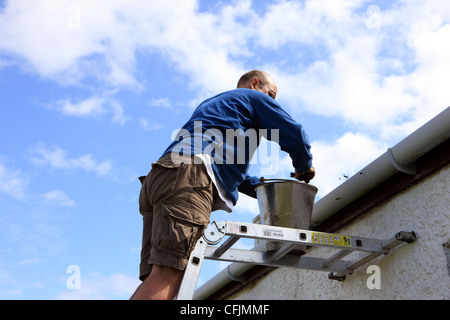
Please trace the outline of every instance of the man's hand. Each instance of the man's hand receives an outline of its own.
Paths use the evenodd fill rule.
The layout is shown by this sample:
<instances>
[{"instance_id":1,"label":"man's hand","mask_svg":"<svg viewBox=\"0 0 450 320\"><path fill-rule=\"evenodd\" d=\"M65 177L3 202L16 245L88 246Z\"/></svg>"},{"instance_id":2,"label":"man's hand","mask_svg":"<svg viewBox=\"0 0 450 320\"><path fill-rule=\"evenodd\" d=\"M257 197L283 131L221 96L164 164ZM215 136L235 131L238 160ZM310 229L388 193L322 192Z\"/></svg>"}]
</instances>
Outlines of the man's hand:
<instances>
[{"instance_id":1,"label":"man's hand","mask_svg":"<svg viewBox=\"0 0 450 320\"><path fill-rule=\"evenodd\" d=\"M308 171L304 172L300 172L296 170L295 171L295 178L301 181L305 181L307 183L315 177L315 168L313 167L311 167Z\"/></svg>"}]
</instances>

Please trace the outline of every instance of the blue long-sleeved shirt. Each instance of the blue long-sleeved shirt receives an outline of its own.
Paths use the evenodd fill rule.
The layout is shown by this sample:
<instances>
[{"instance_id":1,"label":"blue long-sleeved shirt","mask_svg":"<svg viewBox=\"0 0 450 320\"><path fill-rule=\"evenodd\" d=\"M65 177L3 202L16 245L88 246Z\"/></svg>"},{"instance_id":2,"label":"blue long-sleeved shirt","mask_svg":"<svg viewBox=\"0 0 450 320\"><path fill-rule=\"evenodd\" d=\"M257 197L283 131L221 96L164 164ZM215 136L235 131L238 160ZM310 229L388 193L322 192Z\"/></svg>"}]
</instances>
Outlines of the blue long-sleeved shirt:
<instances>
[{"instance_id":1,"label":"blue long-sleeved shirt","mask_svg":"<svg viewBox=\"0 0 450 320\"><path fill-rule=\"evenodd\" d=\"M281 149L289 154L292 160L294 168L301 172L309 170L312 165L312 158L308 136L301 125L294 120L274 99L263 93L255 90L239 88L222 93L204 101L196 108L191 117L180 131L178 137L164 152L163 156L171 152L175 152L185 155L192 155L200 153L209 153L213 159L212 168L216 179L222 186L235 205L238 199L238 191L254 196L254 188L259 182L259 177L248 177L249 162L262 136L272 141L277 139ZM278 136L274 134L274 130L278 130ZM245 134L248 138L245 141Z\"/></svg>"}]
</instances>

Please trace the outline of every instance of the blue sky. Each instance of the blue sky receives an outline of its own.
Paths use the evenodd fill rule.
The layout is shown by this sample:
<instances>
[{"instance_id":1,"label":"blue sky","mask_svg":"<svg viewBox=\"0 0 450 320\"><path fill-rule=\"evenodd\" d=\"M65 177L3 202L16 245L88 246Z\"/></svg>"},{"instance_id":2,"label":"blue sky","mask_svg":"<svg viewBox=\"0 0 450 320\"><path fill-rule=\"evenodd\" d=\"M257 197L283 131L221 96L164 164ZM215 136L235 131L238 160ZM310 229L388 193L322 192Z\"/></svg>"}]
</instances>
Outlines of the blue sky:
<instances>
[{"instance_id":1,"label":"blue sky","mask_svg":"<svg viewBox=\"0 0 450 320\"><path fill-rule=\"evenodd\" d=\"M0 7L0 299L127 299L136 288L141 237L141 220L138 210L139 176L147 174L151 162L157 159L171 141L172 132L181 127L199 103L214 94L234 88L240 75L249 70L262 68L278 83L277 101L297 120L304 125L311 139L317 178L311 182L319 188L319 199L389 148L446 108L449 102L448 77L450 73L450 8L446 0L382 1L344 0L277 1L137 0L58 0L2 0ZM251 221L258 213L256 201L242 195L233 213L214 212L211 220ZM268 172L264 166L252 166L252 174L286 179L292 170L289 158L282 152L276 172ZM211 261L202 271L200 283L205 282L225 266ZM79 267L81 288L72 288L66 284L72 273L66 271L73 265Z\"/></svg>"}]
</instances>

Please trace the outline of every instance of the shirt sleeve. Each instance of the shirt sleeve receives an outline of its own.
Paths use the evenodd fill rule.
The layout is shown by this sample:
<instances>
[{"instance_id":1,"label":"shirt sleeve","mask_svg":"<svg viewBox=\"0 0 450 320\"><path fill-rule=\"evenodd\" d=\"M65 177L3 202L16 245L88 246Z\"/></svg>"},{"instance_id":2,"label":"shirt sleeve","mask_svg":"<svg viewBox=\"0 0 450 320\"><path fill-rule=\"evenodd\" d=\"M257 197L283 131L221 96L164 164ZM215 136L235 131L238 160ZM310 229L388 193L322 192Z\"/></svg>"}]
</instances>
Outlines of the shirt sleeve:
<instances>
[{"instance_id":1,"label":"shirt sleeve","mask_svg":"<svg viewBox=\"0 0 450 320\"><path fill-rule=\"evenodd\" d=\"M255 176L251 176L247 175L245 179L238 187L238 191L243 193L253 198L257 198L255 188L260 182L259 178Z\"/></svg>"},{"instance_id":2,"label":"shirt sleeve","mask_svg":"<svg viewBox=\"0 0 450 320\"><path fill-rule=\"evenodd\" d=\"M282 150L288 153L292 160L293 167L301 172L308 171L312 166L312 155L310 151L311 147L308 136L302 125L297 122L273 99L263 93L254 97L257 99L253 105L253 112L255 117L256 125L261 129L267 129L267 139L275 142L279 144Z\"/></svg>"}]
</instances>

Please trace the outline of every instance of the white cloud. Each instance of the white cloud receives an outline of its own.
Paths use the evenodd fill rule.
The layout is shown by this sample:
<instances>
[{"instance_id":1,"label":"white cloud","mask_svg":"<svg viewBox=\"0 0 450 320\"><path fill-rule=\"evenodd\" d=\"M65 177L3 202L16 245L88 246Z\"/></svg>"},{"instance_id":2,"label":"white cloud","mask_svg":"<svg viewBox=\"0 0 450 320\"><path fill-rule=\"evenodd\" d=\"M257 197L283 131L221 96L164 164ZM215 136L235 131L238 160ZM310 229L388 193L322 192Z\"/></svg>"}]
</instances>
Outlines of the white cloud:
<instances>
[{"instance_id":1,"label":"white cloud","mask_svg":"<svg viewBox=\"0 0 450 320\"><path fill-rule=\"evenodd\" d=\"M251 221L255 216L259 215L259 209L257 200L242 193L239 193L239 199L236 205L233 209L233 214L236 213L240 216L240 219L246 219L247 221Z\"/></svg>"},{"instance_id":2,"label":"white cloud","mask_svg":"<svg viewBox=\"0 0 450 320\"><path fill-rule=\"evenodd\" d=\"M17 54L24 58L30 68L38 73L47 77L57 78L64 82L78 82L85 76L93 75L110 84L136 85L134 78L130 73L134 58L133 50L134 46L129 40L126 24L118 22L122 1L78 1L75 6L73 1L59 1L37 0L32 2L20 0L8 2L0 20L0 47L5 51Z\"/></svg>"},{"instance_id":3,"label":"white cloud","mask_svg":"<svg viewBox=\"0 0 450 320\"><path fill-rule=\"evenodd\" d=\"M379 28L369 28L367 23L370 18L367 13L359 14L354 9L363 8L362 2L346 2L334 11L327 1L311 1L303 5L297 2L283 2L279 5L274 5L266 15L269 20L261 32L261 43L269 48L272 44L279 50L284 50L283 45L295 48L300 56L312 51L316 58L311 61L303 58L293 62L286 68L282 63L268 64L279 83L280 96L294 112L308 111L320 115L340 118L349 123L360 126L362 131L369 129L376 132L383 140L396 136L405 136L447 107L450 96L450 91L445 89L446 75L450 72L449 53L450 8L442 1L405 1L387 10L379 9ZM272 37L262 38L272 29L276 31Z\"/></svg>"},{"instance_id":4,"label":"white cloud","mask_svg":"<svg viewBox=\"0 0 450 320\"><path fill-rule=\"evenodd\" d=\"M158 123L153 122L149 122L147 119L143 118L139 118L138 121L142 128L146 131L155 131L164 128L164 126Z\"/></svg>"},{"instance_id":5,"label":"white cloud","mask_svg":"<svg viewBox=\"0 0 450 320\"><path fill-rule=\"evenodd\" d=\"M49 165L58 169L82 169L89 172L94 172L100 175L105 175L112 171L112 163L108 160L101 162L96 161L91 154L83 155L77 158L70 158L66 156L66 151L56 146L52 147L47 146L42 143L40 143L31 149L33 154L31 161L37 164L44 165Z\"/></svg>"},{"instance_id":6,"label":"white cloud","mask_svg":"<svg viewBox=\"0 0 450 320\"><path fill-rule=\"evenodd\" d=\"M379 128L380 134L405 134L406 129L421 124L421 119L432 117L447 106L450 95L445 86L450 67L448 60L450 9L445 1L402 1L388 9L380 9L376 29L367 24L373 17L368 1L281 1L270 4L264 15L258 15L249 0L228 3L216 8L216 12L198 12L198 0L177 0L153 1L151 6L144 0L86 1L58 1L38 0L31 2L18 0L8 2L1 19L0 49L23 57L30 68L42 75L59 79L69 78L78 81L90 75L109 85L139 87L137 52L160 53L182 73L188 75L188 85L198 90L202 96L234 87L246 61L255 60L271 71L279 83L280 97L295 109L301 108L320 115L339 117L354 124ZM68 114L83 116L105 112L105 100L94 97L78 103L66 100L59 101L62 110ZM286 47L297 52L296 57L286 56L290 60L270 61L259 57L262 48L265 58L273 52L278 56ZM110 103L115 119L120 123L122 109L118 103Z\"/></svg>"},{"instance_id":7,"label":"white cloud","mask_svg":"<svg viewBox=\"0 0 450 320\"><path fill-rule=\"evenodd\" d=\"M333 0L321 0L304 2L296 1L281 1L270 6L261 21L259 21L261 28L258 28L257 40L265 47L269 49L277 49L288 43L302 43L314 45L324 42L329 46L338 44L341 38L347 31L349 25L353 26L357 24L360 17L353 15L353 10L359 7L363 1L347 0L337 2ZM300 52L297 54L301 55L304 53Z\"/></svg>"},{"instance_id":8,"label":"white cloud","mask_svg":"<svg viewBox=\"0 0 450 320\"><path fill-rule=\"evenodd\" d=\"M81 276L80 280L81 288L72 290L67 289L67 291L59 293L56 298L59 300L95 300L128 299L133 293L140 283L137 277L132 277L118 273L107 276L97 273L84 273L81 267Z\"/></svg>"},{"instance_id":9,"label":"white cloud","mask_svg":"<svg viewBox=\"0 0 450 320\"><path fill-rule=\"evenodd\" d=\"M11 271L7 270L2 266L0 266L0 297L2 297L2 299L7 299L13 297L20 297L20 295L23 291L23 289L18 289L19 283L17 279ZM15 289L10 289L10 288L14 288Z\"/></svg>"},{"instance_id":10,"label":"white cloud","mask_svg":"<svg viewBox=\"0 0 450 320\"><path fill-rule=\"evenodd\" d=\"M103 106L104 100L97 97L93 97L75 104L68 100L61 100L57 103L60 107L61 112L66 115L72 115L81 117L82 116L95 116L101 114L105 112L105 110Z\"/></svg>"},{"instance_id":11,"label":"white cloud","mask_svg":"<svg viewBox=\"0 0 450 320\"><path fill-rule=\"evenodd\" d=\"M41 199L42 197L46 203L54 205L63 206L73 206L76 204L75 201L68 197L63 191L59 190L53 190L41 195Z\"/></svg>"},{"instance_id":12,"label":"white cloud","mask_svg":"<svg viewBox=\"0 0 450 320\"><path fill-rule=\"evenodd\" d=\"M316 141L311 144L314 151L314 166L316 170L316 178L310 182L318 188L318 196L321 197L325 195L342 183L348 178L367 165L387 150L387 146L380 145L379 143L364 135L348 132L335 141L331 142Z\"/></svg>"},{"instance_id":13,"label":"white cloud","mask_svg":"<svg viewBox=\"0 0 450 320\"><path fill-rule=\"evenodd\" d=\"M80 81L87 76L93 76L111 85L122 85L140 88L139 82L135 79L136 65L135 50L152 50L156 48L173 60L182 72L191 73L195 85L207 86L212 84L223 83L225 79L235 82L235 77L229 73L233 68L231 61L227 58L228 51L242 51L236 44L239 34L225 33L218 38L215 27L221 18L211 14L198 14L197 9L197 1L191 0L178 1L174 0L154 1L150 7L147 1L138 0L130 1L111 1L99 0L94 2L86 0L78 1L74 6L73 1L59 1L37 0L32 2L21 0L8 2L0 21L0 47L3 51L13 53L23 58L30 69L42 75L71 83ZM234 21L234 15L249 7L250 2L246 1L235 6L227 6L222 14L228 23Z\"/></svg>"},{"instance_id":14,"label":"white cloud","mask_svg":"<svg viewBox=\"0 0 450 320\"><path fill-rule=\"evenodd\" d=\"M45 260L35 257L33 258L31 258L23 260L18 263L18 266L26 266L39 264L45 262Z\"/></svg>"},{"instance_id":15,"label":"white cloud","mask_svg":"<svg viewBox=\"0 0 450 320\"><path fill-rule=\"evenodd\" d=\"M169 98L160 98L156 99L154 98L149 102L150 106L155 107L161 107L171 109L173 108Z\"/></svg>"},{"instance_id":16,"label":"white cloud","mask_svg":"<svg viewBox=\"0 0 450 320\"><path fill-rule=\"evenodd\" d=\"M450 100L450 91L446 88L450 71L450 8L445 0L400 1L393 5L380 9L375 28L370 27L374 12L367 9L373 4L365 0L278 1L269 4L265 13L260 16L252 7L252 1L236 1L217 6L216 12L200 12L198 0L175 0L153 1L151 6L144 0L87 1L54 1L51 6L47 0L28 1L16 0L7 3L0 20L0 50L22 57L31 69L43 76L60 79L67 76L79 81L87 77L94 77L106 85L139 87L137 52L159 53L180 72L188 76L187 85L199 90L199 95L214 93L234 87L245 66L255 63L269 71L278 83L280 101L294 113L307 112L338 119L351 124L362 133L352 138L373 135L368 146L377 151L377 145L406 135L445 108ZM75 102L71 100L60 100L58 104L61 112L75 116L97 116L110 112L116 122L124 123L123 109L119 103L107 97L98 96ZM92 169L98 166L90 155L76 159L61 159L60 150L55 149L52 154L56 165L60 159L67 166ZM332 144L316 143L314 153L316 161L320 161L320 150L328 154L324 147L334 148ZM141 118L138 122L146 129L155 128L148 120ZM167 106L167 100L152 100L156 105ZM282 60L270 60L271 53ZM296 53L283 55L284 49ZM103 169L108 171L108 162Z\"/></svg>"},{"instance_id":17,"label":"white cloud","mask_svg":"<svg viewBox=\"0 0 450 320\"><path fill-rule=\"evenodd\" d=\"M122 125L126 123L131 118L124 115L124 110L120 103L113 99L94 96L93 97L82 100L78 102L73 102L67 99L60 100L56 103L58 107L56 107L62 114L70 116L83 117L97 117L106 113L110 113L113 115L112 122L118 123Z\"/></svg>"},{"instance_id":18,"label":"white cloud","mask_svg":"<svg viewBox=\"0 0 450 320\"><path fill-rule=\"evenodd\" d=\"M25 191L29 183L29 178L26 177L22 172L18 170L10 169L0 162L0 192L3 192L14 198L23 198L25 195Z\"/></svg>"},{"instance_id":19,"label":"white cloud","mask_svg":"<svg viewBox=\"0 0 450 320\"><path fill-rule=\"evenodd\" d=\"M361 101L367 102L387 90L388 94L375 101L385 101L393 95L409 96L407 91L389 93L390 88L382 85L386 75L379 72L380 65L395 64L405 67L404 54L411 50L416 51L418 67L425 62L421 53L436 66L445 60L448 43L445 32L441 31L449 21L449 10L445 1L405 1L394 7L380 12L380 29L369 29L367 23L370 17L364 9L370 5L368 1L338 1L328 0L300 2L282 1L270 4L266 13L261 17L253 10L251 1L238 1L223 5L214 13L198 12L198 0L177 0L153 1L151 6L144 0L122 1L96 1L80 0L75 4L71 1L57 1L39 0L33 1L18 0L8 2L2 15L0 45L3 50L20 55L39 73L46 76L71 74L76 78L93 75L107 83L119 85L137 85L135 77L137 67L136 50L154 52L155 48L176 64L178 70L189 75L192 84L208 91L216 92L235 83L242 70L243 58L259 56L248 45L252 40L269 50L282 49L282 45L309 45L298 49L298 56L305 56L304 50L315 50L312 64L305 61L304 79L313 74L313 84L332 94L328 101L340 97L338 93L342 88L351 88L351 93L343 92L343 103L338 99L333 100L342 107L350 100L357 100L352 104L361 106ZM353 97L357 87L362 89L361 97ZM380 50L390 50L388 58L380 55ZM429 43L421 43L417 40L426 36ZM371 89L375 89L369 97L363 98ZM324 87L319 80L326 80Z\"/></svg>"}]
</instances>

